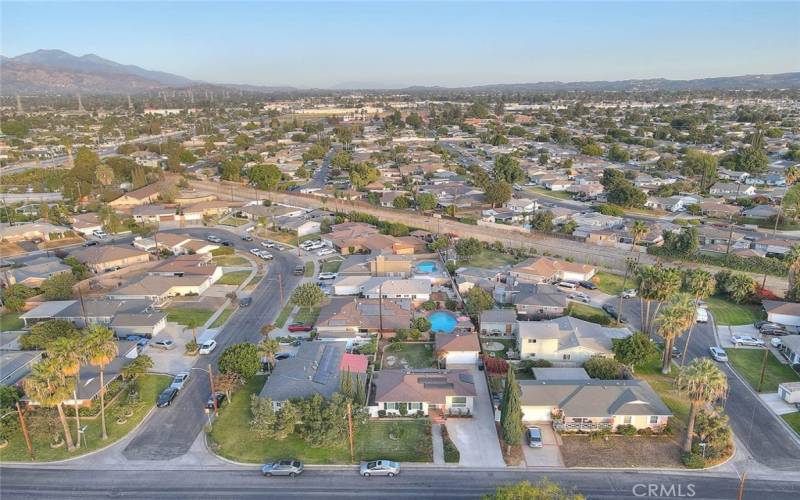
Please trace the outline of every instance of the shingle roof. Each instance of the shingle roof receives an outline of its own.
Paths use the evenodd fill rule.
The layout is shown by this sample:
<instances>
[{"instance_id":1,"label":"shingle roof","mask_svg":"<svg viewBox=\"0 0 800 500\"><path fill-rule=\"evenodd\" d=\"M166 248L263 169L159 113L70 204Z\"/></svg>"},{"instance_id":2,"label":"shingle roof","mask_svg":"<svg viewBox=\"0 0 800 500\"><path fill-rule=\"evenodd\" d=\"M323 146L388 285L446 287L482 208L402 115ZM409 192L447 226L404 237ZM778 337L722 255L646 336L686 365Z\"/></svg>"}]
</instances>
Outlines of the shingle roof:
<instances>
[{"instance_id":1,"label":"shingle roof","mask_svg":"<svg viewBox=\"0 0 800 500\"><path fill-rule=\"evenodd\" d=\"M557 381L525 380L519 382L521 391L521 405L526 406L547 406L560 408L568 417L611 417L617 415L673 415L650 386L646 382L638 380L592 380Z\"/></svg>"},{"instance_id":2,"label":"shingle roof","mask_svg":"<svg viewBox=\"0 0 800 500\"><path fill-rule=\"evenodd\" d=\"M476 396L474 381L471 374L468 370L422 370L418 371L410 370L382 370L376 374L375 382L375 399L378 403L382 401L393 402L425 402L433 404L445 404L447 396Z\"/></svg>"}]
</instances>

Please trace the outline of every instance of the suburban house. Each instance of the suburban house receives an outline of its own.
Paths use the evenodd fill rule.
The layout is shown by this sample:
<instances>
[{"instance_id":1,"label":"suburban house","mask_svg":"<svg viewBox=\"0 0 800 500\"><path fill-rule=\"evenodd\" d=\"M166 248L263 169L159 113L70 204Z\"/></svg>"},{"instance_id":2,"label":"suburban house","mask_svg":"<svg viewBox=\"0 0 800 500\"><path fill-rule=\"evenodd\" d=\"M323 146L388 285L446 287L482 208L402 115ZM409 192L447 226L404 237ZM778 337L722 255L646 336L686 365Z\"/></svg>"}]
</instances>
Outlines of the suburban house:
<instances>
[{"instance_id":1,"label":"suburban house","mask_svg":"<svg viewBox=\"0 0 800 500\"><path fill-rule=\"evenodd\" d=\"M615 430L619 425L631 425L638 429L650 428L658 432L665 427L672 413L654 391L646 382L638 380L524 380L520 381L521 401L524 422L552 422L557 431L587 431L601 429Z\"/></svg>"},{"instance_id":2,"label":"suburban house","mask_svg":"<svg viewBox=\"0 0 800 500\"><path fill-rule=\"evenodd\" d=\"M95 300L87 299L82 302L78 300L50 301L45 302L21 315L25 328L29 328L35 323L52 319L59 319L69 321L81 329L88 324L98 324L110 326L114 318L120 314L139 314L146 315L153 312L152 301L146 300L119 300L99 299Z\"/></svg>"},{"instance_id":3,"label":"suburban house","mask_svg":"<svg viewBox=\"0 0 800 500\"><path fill-rule=\"evenodd\" d=\"M800 326L800 303L787 302L772 300L763 300L762 305L767 315L768 321L784 325L793 326Z\"/></svg>"},{"instance_id":4,"label":"suburban house","mask_svg":"<svg viewBox=\"0 0 800 500\"><path fill-rule=\"evenodd\" d=\"M150 268L147 273L156 276L173 276L180 277L192 275L205 276L210 276L215 283L222 276L223 272L223 268L214 264L211 260L211 254L197 254L181 255L174 258L162 261L155 266Z\"/></svg>"},{"instance_id":5,"label":"suburban house","mask_svg":"<svg viewBox=\"0 0 800 500\"><path fill-rule=\"evenodd\" d=\"M511 268L509 275L520 282L529 283L536 283L562 281L577 281L588 280L592 278L597 271L593 266L562 261L543 256L530 258Z\"/></svg>"},{"instance_id":6,"label":"suburban house","mask_svg":"<svg viewBox=\"0 0 800 500\"><path fill-rule=\"evenodd\" d=\"M593 356L599 355L608 357L612 356L612 339L620 339L628 336L632 333L626 328L616 328L606 327L593 323L568 316L565 316L546 321L520 321L518 327L518 334L517 345L521 359L540 359L567 364L582 364Z\"/></svg>"},{"instance_id":7,"label":"suburban house","mask_svg":"<svg viewBox=\"0 0 800 500\"><path fill-rule=\"evenodd\" d=\"M368 260L369 266L369 273L373 276L404 277L408 277L412 274L414 257L404 255L380 254Z\"/></svg>"},{"instance_id":8,"label":"suburban house","mask_svg":"<svg viewBox=\"0 0 800 500\"><path fill-rule=\"evenodd\" d=\"M791 365L796 365L800 364L800 335L790 335L781 337L782 347L781 351Z\"/></svg>"},{"instance_id":9,"label":"suburban house","mask_svg":"<svg viewBox=\"0 0 800 500\"><path fill-rule=\"evenodd\" d=\"M567 307L567 297L565 293L553 285L542 283L533 284L529 283L517 283L516 285L510 286L499 285L495 291L495 298L498 302L514 304L518 315L528 319L542 319L552 318L564 315Z\"/></svg>"},{"instance_id":10,"label":"suburban house","mask_svg":"<svg viewBox=\"0 0 800 500\"><path fill-rule=\"evenodd\" d=\"M769 205L757 205L743 211L742 214L746 217L753 219L759 219L764 220L773 217L777 216L779 212L779 208Z\"/></svg>"},{"instance_id":11,"label":"suburban house","mask_svg":"<svg viewBox=\"0 0 800 500\"><path fill-rule=\"evenodd\" d=\"M289 400L306 399L316 394L329 398L335 393L340 391L340 381L343 373L349 373L361 384L366 384L368 359L365 355L346 354L346 342L303 342L295 355L276 364L260 393L260 397L270 399L274 409L278 409Z\"/></svg>"},{"instance_id":12,"label":"suburban house","mask_svg":"<svg viewBox=\"0 0 800 500\"><path fill-rule=\"evenodd\" d=\"M74 215L71 220L73 229L77 232L84 235L90 235L95 231L102 231L103 225L98 214L93 212Z\"/></svg>"},{"instance_id":13,"label":"suburban house","mask_svg":"<svg viewBox=\"0 0 800 500\"><path fill-rule=\"evenodd\" d=\"M143 205L152 203L159 199L162 187L160 183L157 182L126 193L107 204L111 207L126 207Z\"/></svg>"},{"instance_id":14,"label":"suburban house","mask_svg":"<svg viewBox=\"0 0 800 500\"><path fill-rule=\"evenodd\" d=\"M490 309L492 310L483 311L480 316L480 331L481 335L496 335L509 336L517 334L517 312L513 309Z\"/></svg>"},{"instance_id":15,"label":"suburban house","mask_svg":"<svg viewBox=\"0 0 800 500\"><path fill-rule=\"evenodd\" d=\"M187 235L181 235L163 232L159 232L152 238L141 238L134 241L133 246L149 252L155 250L156 248L168 251L175 255L181 255L191 253L195 253L200 254L209 253L213 250L219 248L219 246L202 240L192 238Z\"/></svg>"},{"instance_id":16,"label":"suburban house","mask_svg":"<svg viewBox=\"0 0 800 500\"><path fill-rule=\"evenodd\" d=\"M148 338L152 338L162 331L166 328L167 318L167 314L160 311L137 314L127 313L116 314L112 320L110 326L118 338L123 338L130 335L134 335Z\"/></svg>"},{"instance_id":17,"label":"suburban house","mask_svg":"<svg viewBox=\"0 0 800 500\"><path fill-rule=\"evenodd\" d=\"M213 283L213 277L203 275L173 276L146 275L138 281L114 290L108 293L109 298L120 300L141 299L147 299L158 305L163 304L168 297L200 295L206 291Z\"/></svg>"},{"instance_id":18,"label":"suburban house","mask_svg":"<svg viewBox=\"0 0 800 500\"><path fill-rule=\"evenodd\" d=\"M474 331L467 333L459 333L436 335L436 355L440 362L444 362L444 366L448 368L454 368L465 365L469 367L473 367L477 364L480 353L480 343L477 335Z\"/></svg>"},{"instance_id":19,"label":"suburban house","mask_svg":"<svg viewBox=\"0 0 800 500\"><path fill-rule=\"evenodd\" d=\"M52 238L61 238L72 230L68 228L44 222L35 222L33 223L24 223L12 225L5 223L0 224L0 232L2 235L2 240L9 242L30 241L48 241Z\"/></svg>"},{"instance_id":20,"label":"suburban house","mask_svg":"<svg viewBox=\"0 0 800 500\"><path fill-rule=\"evenodd\" d=\"M539 206L538 201L526 198L514 198L505 203L505 208L509 209L513 212L519 214L527 213L531 213L537 210Z\"/></svg>"},{"instance_id":21,"label":"suburban house","mask_svg":"<svg viewBox=\"0 0 800 500\"><path fill-rule=\"evenodd\" d=\"M90 406L93 399L100 394L101 389L99 369L96 365L88 364L81 365L77 383L77 400L71 398L63 402L64 405ZM103 388L104 389L121 375L123 369L135 359L138 357L138 350L136 342L123 340L119 340L117 343L118 354L109 364L104 367Z\"/></svg>"},{"instance_id":22,"label":"suburban house","mask_svg":"<svg viewBox=\"0 0 800 500\"><path fill-rule=\"evenodd\" d=\"M464 267L456 269L456 276L455 280L460 293L465 293L474 286L478 286L488 291L493 291L496 286L505 278L506 274L502 271L494 269L489 269L473 267Z\"/></svg>"},{"instance_id":23,"label":"suburban house","mask_svg":"<svg viewBox=\"0 0 800 500\"><path fill-rule=\"evenodd\" d=\"M372 299L377 299L381 297L384 299L405 299L420 303L429 300L431 296L431 281L426 279L401 279L379 278L371 278L363 287L362 293L365 298Z\"/></svg>"},{"instance_id":24,"label":"suburban house","mask_svg":"<svg viewBox=\"0 0 800 500\"><path fill-rule=\"evenodd\" d=\"M84 264L93 272L98 273L115 270L137 264L149 262L150 254L146 252L127 246L103 245L98 245L76 250L70 253L70 256L75 258L80 262Z\"/></svg>"},{"instance_id":25,"label":"suburban house","mask_svg":"<svg viewBox=\"0 0 800 500\"><path fill-rule=\"evenodd\" d=\"M340 298L334 297L327 305L323 306L316 324L317 338L322 340L333 339L340 339L349 340L361 338L367 338L371 334L382 331L382 336L386 338L393 337L397 329L409 327L411 320L411 301L401 301L370 299Z\"/></svg>"},{"instance_id":26,"label":"suburban house","mask_svg":"<svg viewBox=\"0 0 800 500\"><path fill-rule=\"evenodd\" d=\"M768 255L776 255L785 256L790 251L792 247L798 245L797 240L779 239L763 239L755 242L753 246L755 250L761 251Z\"/></svg>"},{"instance_id":27,"label":"suburban house","mask_svg":"<svg viewBox=\"0 0 800 500\"><path fill-rule=\"evenodd\" d=\"M43 282L52 277L61 274L73 272L71 267L61 262L58 258L42 256L26 262L23 267L13 268L5 268L0 271L0 283L7 287L16 284L20 284L32 288L40 287Z\"/></svg>"},{"instance_id":28,"label":"suburban house","mask_svg":"<svg viewBox=\"0 0 800 500\"><path fill-rule=\"evenodd\" d=\"M384 414L393 416L419 413L423 415L438 413L445 415L470 415L473 411L476 391L473 377L469 370L382 370L375 374L373 380L375 405L369 407L370 415L374 417Z\"/></svg>"},{"instance_id":29,"label":"suburban house","mask_svg":"<svg viewBox=\"0 0 800 500\"><path fill-rule=\"evenodd\" d=\"M710 188L709 192L712 196L733 197L740 197L753 196L755 193L755 187L751 185L746 185L735 183L729 183L717 182Z\"/></svg>"}]
</instances>

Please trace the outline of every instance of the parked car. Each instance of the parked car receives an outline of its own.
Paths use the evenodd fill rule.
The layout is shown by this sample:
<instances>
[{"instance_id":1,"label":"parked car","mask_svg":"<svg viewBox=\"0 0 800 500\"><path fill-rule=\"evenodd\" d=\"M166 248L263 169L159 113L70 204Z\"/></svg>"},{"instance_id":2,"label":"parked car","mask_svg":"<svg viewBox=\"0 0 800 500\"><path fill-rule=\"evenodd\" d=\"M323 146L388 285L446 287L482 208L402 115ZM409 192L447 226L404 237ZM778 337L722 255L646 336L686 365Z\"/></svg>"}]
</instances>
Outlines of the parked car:
<instances>
[{"instance_id":1,"label":"parked car","mask_svg":"<svg viewBox=\"0 0 800 500\"><path fill-rule=\"evenodd\" d=\"M584 293L580 292L576 292L569 295L568 296L569 299L580 301L586 303L590 303L591 301L590 297Z\"/></svg>"},{"instance_id":2,"label":"parked car","mask_svg":"<svg viewBox=\"0 0 800 500\"><path fill-rule=\"evenodd\" d=\"M247 307L251 305L252 303L252 298L250 297L246 297L239 300L239 307Z\"/></svg>"},{"instance_id":3,"label":"parked car","mask_svg":"<svg viewBox=\"0 0 800 500\"><path fill-rule=\"evenodd\" d=\"M257 248L253 248L248 251L253 255L260 256L261 252L261 250Z\"/></svg>"},{"instance_id":4,"label":"parked car","mask_svg":"<svg viewBox=\"0 0 800 500\"><path fill-rule=\"evenodd\" d=\"M263 251L262 251L259 256L263 259L266 260L271 260L275 257L273 255L267 252Z\"/></svg>"},{"instance_id":5,"label":"parked car","mask_svg":"<svg viewBox=\"0 0 800 500\"><path fill-rule=\"evenodd\" d=\"M629 289L622 292L622 298L626 299L635 298L637 295L637 290L635 289Z\"/></svg>"},{"instance_id":6,"label":"parked car","mask_svg":"<svg viewBox=\"0 0 800 500\"><path fill-rule=\"evenodd\" d=\"M173 387L168 387L158 396L156 406L160 408L163 407L169 406L175 398L178 392L178 389Z\"/></svg>"},{"instance_id":7,"label":"parked car","mask_svg":"<svg viewBox=\"0 0 800 500\"><path fill-rule=\"evenodd\" d=\"M317 254L319 256L323 256L327 255L332 254L335 252L333 249L329 248L325 248L323 249L318 251Z\"/></svg>"},{"instance_id":8,"label":"parked car","mask_svg":"<svg viewBox=\"0 0 800 500\"><path fill-rule=\"evenodd\" d=\"M226 240L223 240L219 243L223 246L229 247L233 246L231 242Z\"/></svg>"},{"instance_id":9,"label":"parked car","mask_svg":"<svg viewBox=\"0 0 800 500\"><path fill-rule=\"evenodd\" d=\"M759 331L762 335L779 336L784 336L789 335L789 331L785 328L779 325L771 326L773 325L767 325L759 329Z\"/></svg>"},{"instance_id":10,"label":"parked car","mask_svg":"<svg viewBox=\"0 0 800 500\"><path fill-rule=\"evenodd\" d=\"M767 327L784 328L784 326L780 324L773 322L765 320L759 320L754 323L755 327L760 330L763 327Z\"/></svg>"},{"instance_id":11,"label":"parked car","mask_svg":"<svg viewBox=\"0 0 800 500\"><path fill-rule=\"evenodd\" d=\"M303 323L293 323L289 325L288 330L290 332L308 332L312 330L312 326L311 325L307 325Z\"/></svg>"},{"instance_id":12,"label":"parked car","mask_svg":"<svg viewBox=\"0 0 800 500\"><path fill-rule=\"evenodd\" d=\"M217 346L217 344L215 340L208 340L204 342L203 343L199 350L199 354L209 354L214 351L214 350Z\"/></svg>"},{"instance_id":13,"label":"parked car","mask_svg":"<svg viewBox=\"0 0 800 500\"><path fill-rule=\"evenodd\" d=\"M704 308L697 308L696 311L696 322L699 323L707 323L708 321L708 311Z\"/></svg>"},{"instance_id":14,"label":"parked car","mask_svg":"<svg viewBox=\"0 0 800 500\"><path fill-rule=\"evenodd\" d=\"M617 311L616 307L611 304L603 304L602 308L608 315L616 319L617 317ZM628 321L624 315L620 315L619 321L623 323L627 323Z\"/></svg>"},{"instance_id":15,"label":"parked car","mask_svg":"<svg viewBox=\"0 0 800 500\"><path fill-rule=\"evenodd\" d=\"M533 426L526 429L526 434L528 442L529 447L534 448L539 448L543 447L542 435L540 427Z\"/></svg>"},{"instance_id":16,"label":"parked car","mask_svg":"<svg viewBox=\"0 0 800 500\"><path fill-rule=\"evenodd\" d=\"M96 237L102 239L106 238L109 236L105 231L101 230L94 230L92 234Z\"/></svg>"},{"instance_id":17,"label":"parked car","mask_svg":"<svg viewBox=\"0 0 800 500\"><path fill-rule=\"evenodd\" d=\"M95 246L98 245L98 242L94 240L89 240L85 242L84 242L82 246L85 247Z\"/></svg>"},{"instance_id":18,"label":"parked car","mask_svg":"<svg viewBox=\"0 0 800 500\"><path fill-rule=\"evenodd\" d=\"M712 345L709 349L710 354L713 359L719 362L727 362L728 358L726 352L722 349Z\"/></svg>"},{"instance_id":19,"label":"parked car","mask_svg":"<svg viewBox=\"0 0 800 500\"><path fill-rule=\"evenodd\" d=\"M206 404L206 409L213 410L215 406L215 399L216 401L216 408L218 409L222 407L222 405L226 398L226 393L218 391L212 396L210 396Z\"/></svg>"},{"instance_id":20,"label":"parked car","mask_svg":"<svg viewBox=\"0 0 800 500\"><path fill-rule=\"evenodd\" d=\"M267 477L276 476L284 476L295 477L303 472L304 466L302 462L295 460L281 460L276 462L264 464L261 469L263 475Z\"/></svg>"},{"instance_id":21,"label":"parked car","mask_svg":"<svg viewBox=\"0 0 800 500\"><path fill-rule=\"evenodd\" d=\"M175 342L169 339L164 339L153 342L151 345L154 347L159 348L165 350L170 350L175 349L176 345Z\"/></svg>"},{"instance_id":22,"label":"parked car","mask_svg":"<svg viewBox=\"0 0 800 500\"><path fill-rule=\"evenodd\" d=\"M781 348L783 344L780 338L775 337L771 339L770 338L770 343L773 347L777 348Z\"/></svg>"},{"instance_id":23,"label":"parked car","mask_svg":"<svg viewBox=\"0 0 800 500\"><path fill-rule=\"evenodd\" d=\"M148 338L136 335L129 335L124 339L132 342L136 342L137 346L142 347L146 346L151 342Z\"/></svg>"},{"instance_id":24,"label":"parked car","mask_svg":"<svg viewBox=\"0 0 800 500\"><path fill-rule=\"evenodd\" d=\"M212 234L211 235L207 235L207 240L213 243L221 243L222 241L220 238Z\"/></svg>"},{"instance_id":25,"label":"parked car","mask_svg":"<svg viewBox=\"0 0 800 500\"><path fill-rule=\"evenodd\" d=\"M288 359L294 356L289 352L280 352L275 355L275 361Z\"/></svg>"},{"instance_id":26,"label":"parked car","mask_svg":"<svg viewBox=\"0 0 800 500\"><path fill-rule=\"evenodd\" d=\"M332 280L336 279L338 275L337 273L329 272L321 272L319 275L319 279L322 280Z\"/></svg>"},{"instance_id":27,"label":"parked car","mask_svg":"<svg viewBox=\"0 0 800 500\"><path fill-rule=\"evenodd\" d=\"M372 475L384 475L392 477L400 473L400 464L396 462L387 460L376 460L378 461L361 462L359 472L364 477L368 477Z\"/></svg>"},{"instance_id":28,"label":"parked car","mask_svg":"<svg viewBox=\"0 0 800 500\"><path fill-rule=\"evenodd\" d=\"M579 284L580 286L589 290L594 290L598 288L597 285L590 281L580 281Z\"/></svg>"},{"instance_id":29,"label":"parked car","mask_svg":"<svg viewBox=\"0 0 800 500\"><path fill-rule=\"evenodd\" d=\"M568 290L576 290L577 286L576 284L571 282L565 281L561 281L556 284L557 287Z\"/></svg>"},{"instance_id":30,"label":"parked car","mask_svg":"<svg viewBox=\"0 0 800 500\"><path fill-rule=\"evenodd\" d=\"M177 390L181 390L184 386L189 377L189 372L180 372L174 377L173 381L169 387Z\"/></svg>"},{"instance_id":31,"label":"parked car","mask_svg":"<svg viewBox=\"0 0 800 500\"><path fill-rule=\"evenodd\" d=\"M241 239L244 241L249 241L247 242L253 241L253 237L251 235L247 234L246 234L241 237Z\"/></svg>"},{"instance_id":32,"label":"parked car","mask_svg":"<svg viewBox=\"0 0 800 500\"><path fill-rule=\"evenodd\" d=\"M265 248L273 248L275 247L275 243L270 241L263 241L259 244Z\"/></svg>"},{"instance_id":33,"label":"parked car","mask_svg":"<svg viewBox=\"0 0 800 500\"><path fill-rule=\"evenodd\" d=\"M301 265L297 266L296 266L293 272L293 274L297 276L301 276L304 275L305 271L305 267Z\"/></svg>"},{"instance_id":34,"label":"parked car","mask_svg":"<svg viewBox=\"0 0 800 500\"><path fill-rule=\"evenodd\" d=\"M733 343L737 346L753 346L762 347L766 344L764 341L751 336L745 335L732 335L732 339Z\"/></svg>"}]
</instances>

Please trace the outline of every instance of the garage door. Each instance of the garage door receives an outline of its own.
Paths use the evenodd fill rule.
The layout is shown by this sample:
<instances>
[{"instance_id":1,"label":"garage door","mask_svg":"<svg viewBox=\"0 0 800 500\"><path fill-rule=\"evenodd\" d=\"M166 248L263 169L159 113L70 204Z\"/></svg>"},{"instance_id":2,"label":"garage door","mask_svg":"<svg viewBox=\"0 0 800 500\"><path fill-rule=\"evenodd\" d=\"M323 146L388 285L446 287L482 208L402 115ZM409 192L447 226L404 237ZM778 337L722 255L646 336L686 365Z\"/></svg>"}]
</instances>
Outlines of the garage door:
<instances>
[{"instance_id":1,"label":"garage door","mask_svg":"<svg viewBox=\"0 0 800 500\"><path fill-rule=\"evenodd\" d=\"M528 406L522 406L523 414L523 421L529 422L542 421L551 421L551 411L550 407Z\"/></svg>"}]
</instances>

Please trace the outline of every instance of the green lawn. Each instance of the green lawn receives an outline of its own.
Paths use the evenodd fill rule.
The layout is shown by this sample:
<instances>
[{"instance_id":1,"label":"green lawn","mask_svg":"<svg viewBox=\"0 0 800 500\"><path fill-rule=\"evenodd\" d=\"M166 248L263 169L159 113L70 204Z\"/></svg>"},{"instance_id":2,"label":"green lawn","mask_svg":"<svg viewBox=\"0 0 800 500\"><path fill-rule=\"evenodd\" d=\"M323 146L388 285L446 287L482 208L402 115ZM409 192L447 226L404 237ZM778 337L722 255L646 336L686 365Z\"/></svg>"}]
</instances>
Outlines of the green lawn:
<instances>
[{"instance_id":1,"label":"green lawn","mask_svg":"<svg viewBox=\"0 0 800 500\"><path fill-rule=\"evenodd\" d=\"M238 267L239 266L250 266L250 262L245 258L240 256L232 255L225 255L221 256L213 257L212 262L220 266Z\"/></svg>"},{"instance_id":2,"label":"green lawn","mask_svg":"<svg viewBox=\"0 0 800 500\"><path fill-rule=\"evenodd\" d=\"M606 313L606 312L599 308L593 307L589 305L577 302L570 302L567 311L568 315L579 319L606 326L616 322Z\"/></svg>"},{"instance_id":3,"label":"green lawn","mask_svg":"<svg viewBox=\"0 0 800 500\"><path fill-rule=\"evenodd\" d=\"M236 271L223 274L223 276L215 283L222 285L235 285L237 286L242 284L250 274L250 271Z\"/></svg>"},{"instance_id":4,"label":"green lawn","mask_svg":"<svg viewBox=\"0 0 800 500\"><path fill-rule=\"evenodd\" d=\"M485 355L501 358L507 358L507 353L509 350L513 351L517 350L516 340L512 339L502 339L490 338L486 337L481 339L481 344L489 342L496 342L501 344L505 347L500 351L492 351L484 350Z\"/></svg>"},{"instance_id":5,"label":"green lawn","mask_svg":"<svg viewBox=\"0 0 800 500\"><path fill-rule=\"evenodd\" d=\"M44 419L35 417L34 409L27 419L35 456L34 460L39 462L61 460L85 454L106 446L122 438L141 422L154 405L159 393L165 389L171 381L171 377L150 374L141 376L138 382L139 392L139 403L132 405L133 415L122 424L118 424L115 414L115 409L124 396L106 408L106 424L109 440L101 441L100 419L81 418L81 425L86 426L85 441L79 449L71 453L63 446L55 449L50 447L50 435L46 430L47 426L35 423ZM27 462L31 461L24 439L20 431L13 431L10 437L8 446L0 451L0 461L18 461ZM74 438L75 421L70 415L74 415L74 410L66 409L69 425ZM59 432L63 432L60 422L57 427Z\"/></svg>"},{"instance_id":6,"label":"green lawn","mask_svg":"<svg viewBox=\"0 0 800 500\"><path fill-rule=\"evenodd\" d=\"M230 306L224 310L214 321L209 328L220 328L228 319L235 310L235 307Z\"/></svg>"},{"instance_id":7,"label":"green lawn","mask_svg":"<svg viewBox=\"0 0 800 500\"><path fill-rule=\"evenodd\" d=\"M663 375L661 372L661 353L659 352L640 365L635 366L635 378L646 380L673 413L683 429L688 421L688 416L690 403L686 396L675 389L674 380L677 374L677 370L674 364L669 375Z\"/></svg>"},{"instance_id":8,"label":"green lawn","mask_svg":"<svg viewBox=\"0 0 800 500\"><path fill-rule=\"evenodd\" d=\"M460 453L455 445L450 438L445 425L441 425L441 429L443 440L445 463L458 463L460 460Z\"/></svg>"},{"instance_id":9,"label":"green lawn","mask_svg":"<svg viewBox=\"0 0 800 500\"><path fill-rule=\"evenodd\" d=\"M321 268L321 272L338 272L339 269L343 261L341 260L328 260L323 263Z\"/></svg>"},{"instance_id":10,"label":"green lawn","mask_svg":"<svg viewBox=\"0 0 800 500\"><path fill-rule=\"evenodd\" d=\"M303 307L298 310L293 319L294 322L313 325L316 321L320 313L321 308L317 307L311 308L307 308Z\"/></svg>"},{"instance_id":11,"label":"green lawn","mask_svg":"<svg viewBox=\"0 0 800 500\"><path fill-rule=\"evenodd\" d=\"M219 224L224 225L232 226L236 227L247 224L250 220L245 218L227 217L219 221Z\"/></svg>"},{"instance_id":12,"label":"green lawn","mask_svg":"<svg viewBox=\"0 0 800 500\"><path fill-rule=\"evenodd\" d=\"M550 191L545 188L537 187L526 187L525 189L533 193L540 194L554 198L568 200L572 200L572 195L565 191Z\"/></svg>"},{"instance_id":13,"label":"green lawn","mask_svg":"<svg viewBox=\"0 0 800 500\"><path fill-rule=\"evenodd\" d=\"M304 277L313 277L314 275L315 265L313 261L309 261L305 263L304 273Z\"/></svg>"},{"instance_id":14,"label":"green lawn","mask_svg":"<svg viewBox=\"0 0 800 500\"><path fill-rule=\"evenodd\" d=\"M295 306L292 303L286 304L280 312L275 321L275 326L278 328L282 328L285 324L294 307Z\"/></svg>"},{"instance_id":15,"label":"green lawn","mask_svg":"<svg viewBox=\"0 0 800 500\"><path fill-rule=\"evenodd\" d=\"M185 325L189 323L190 319L195 319L198 325L203 325L213 315L214 311L210 309L182 308L171 307L163 310L167 313L167 321Z\"/></svg>"},{"instance_id":16,"label":"green lawn","mask_svg":"<svg viewBox=\"0 0 800 500\"><path fill-rule=\"evenodd\" d=\"M20 313L2 313L0 316L0 331L13 331L22 329L23 325L24 325L23 320L19 319Z\"/></svg>"},{"instance_id":17,"label":"green lawn","mask_svg":"<svg viewBox=\"0 0 800 500\"><path fill-rule=\"evenodd\" d=\"M732 365L741 376L745 378L752 387L757 390L759 383L764 354L764 350L759 349L730 348L726 350L729 360ZM767 356L767 362L762 392L777 392L779 383L793 381L799 381L800 377L787 365L781 364L770 351Z\"/></svg>"},{"instance_id":18,"label":"green lawn","mask_svg":"<svg viewBox=\"0 0 800 500\"><path fill-rule=\"evenodd\" d=\"M750 304L737 304L718 296L716 296L705 299L708 308L711 312L717 325L739 325L752 324L763 316L761 306Z\"/></svg>"},{"instance_id":19,"label":"green lawn","mask_svg":"<svg viewBox=\"0 0 800 500\"><path fill-rule=\"evenodd\" d=\"M394 343L386 347L384 351L383 364L383 368L400 368L404 366L403 361L410 368L429 368L438 366L433 354L433 344L429 343ZM396 360L395 364L390 366L387 360L388 356L394 356Z\"/></svg>"},{"instance_id":20,"label":"green lawn","mask_svg":"<svg viewBox=\"0 0 800 500\"><path fill-rule=\"evenodd\" d=\"M256 439L249 430L250 409L250 395L260 392L266 377L257 376L247 383L243 389L234 394L229 405L223 408L209 436L210 448L224 457L241 462L263 463L269 460L291 457L312 464L350 464L350 453L346 442L338 446L320 447L311 447L306 442L294 435L282 440ZM370 421L358 428L355 435L356 461L383 458L401 461L432 461L432 451L429 420L425 419L398 422L382 421Z\"/></svg>"},{"instance_id":21,"label":"green lawn","mask_svg":"<svg viewBox=\"0 0 800 500\"><path fill-rule=\"evenodd\" d=\"M516 264L522 260L511 255L493 250L487 249L483 249L480 254L472 257L468 260L460 260L458 263L459 266L466 266L484 268L490 269L504 266Z\"/></svg>"},{"instance_id":22,"label":"green lawn","mask_svg":"<svg viewBox=\"0 0 800 500\"><path fill-rule=\"evenodd\" d=\"M782 417L793 429L796 433L800 435L800 412L791 413L782 415Z\"/></svg>"},{"instance_id":23,"label":"green lawn","mask_svg":"<svg viewBox=\"0 0 800 500\"><path fill-rule=\"evenodd\" d=\"M624 276L601 271L596 274L597 281L596 283L599 289L606 294L618 296L623 291L623 280ZM624 288L635 288L638 284L629 276Z\"/></svg>"}]
</instances>

